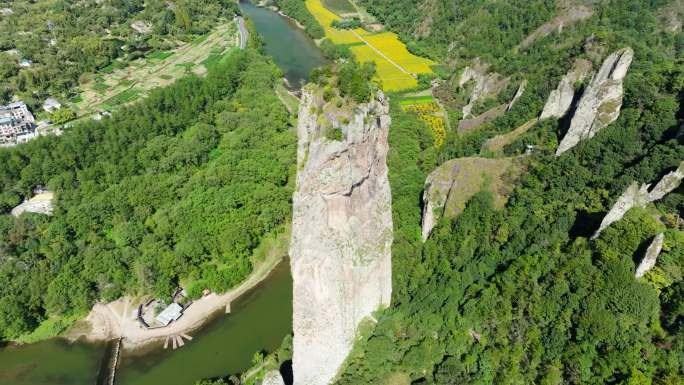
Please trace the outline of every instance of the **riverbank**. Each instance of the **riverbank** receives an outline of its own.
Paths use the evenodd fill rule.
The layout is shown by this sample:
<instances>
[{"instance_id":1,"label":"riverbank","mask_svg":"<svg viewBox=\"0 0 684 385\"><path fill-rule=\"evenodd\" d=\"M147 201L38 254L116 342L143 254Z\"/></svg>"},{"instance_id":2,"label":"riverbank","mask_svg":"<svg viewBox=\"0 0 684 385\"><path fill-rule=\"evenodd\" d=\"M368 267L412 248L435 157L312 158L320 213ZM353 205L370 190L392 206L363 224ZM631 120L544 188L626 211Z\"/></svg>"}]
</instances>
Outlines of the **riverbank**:
<instances>
[{"instance_id":1,"label":"riverbank","mask_svg":"<svg viewBox=\"0 0 684 385\"><path fill-rule=\"evenodd\" d=\"M148 329L143 327L137 319L137 308L139 304L129 297L125 297L110 303L100 303L96 304L86 318L75 325L65 336L68 340L73 341L81 339L91 342L98 342L110 340L116 338L123 338L123 348L128 351L139 349L170 336L192 332L211 320L216 313L230 308L231 303L268 277L277 265L285 260L285 253L267 253L263 261L256 265L249 277L239 285L222 294L213 293L194 301L180 319L163 328ZM278 235L276 242L289 233Z\"/></svg>"}]
</instances>

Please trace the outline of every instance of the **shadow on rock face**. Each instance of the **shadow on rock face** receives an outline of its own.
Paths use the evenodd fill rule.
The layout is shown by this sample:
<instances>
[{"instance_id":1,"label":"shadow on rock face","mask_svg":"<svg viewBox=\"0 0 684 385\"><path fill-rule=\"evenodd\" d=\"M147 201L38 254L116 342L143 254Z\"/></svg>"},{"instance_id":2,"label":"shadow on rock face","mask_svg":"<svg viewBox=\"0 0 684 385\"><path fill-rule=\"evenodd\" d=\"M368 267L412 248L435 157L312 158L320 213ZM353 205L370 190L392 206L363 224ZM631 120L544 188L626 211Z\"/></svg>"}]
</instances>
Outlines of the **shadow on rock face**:
<instances>
[{"instance_id":1,"label":"shadow on rock face","mask_svg":"<svg viewBox=\"0 0 684 385\"><path fill-rule=\"evenodd\" d=\"M279 371L284 381L285 385L292 385L293 383L293 377L292 362L291 360L287 360L281 364Z\"/></svg>"}]
</instances>

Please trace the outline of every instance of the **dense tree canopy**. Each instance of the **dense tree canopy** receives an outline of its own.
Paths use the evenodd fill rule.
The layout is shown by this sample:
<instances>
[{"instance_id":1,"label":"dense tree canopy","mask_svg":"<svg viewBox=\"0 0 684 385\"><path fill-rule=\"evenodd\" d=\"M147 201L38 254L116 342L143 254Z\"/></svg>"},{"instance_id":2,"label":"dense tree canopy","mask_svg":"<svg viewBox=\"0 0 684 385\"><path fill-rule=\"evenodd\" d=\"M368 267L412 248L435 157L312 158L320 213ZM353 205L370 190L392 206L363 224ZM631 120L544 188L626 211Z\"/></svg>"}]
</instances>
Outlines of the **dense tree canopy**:
<instances>
[{"instance_id":1,"label":"dense tree canopy","mask_svg":"<svg viewBox=\"0 0 684 385\"><path fill-rule=\"evenodd\" d=\"M193 294L207 288L221 292L241 281L251 270L251 253L265 234L275 231L289 219L296 137L289 127L289 115L273 90L281 75L272 63L250 50L230 56L211 70L206 78L187 77L100 122L90 121L76 126L59 138L41 138L19 147L0 150L0 187L4 212L38 185L46 185L57 195L54 217L26 213L17 219L5 214L0 219L0 338L12 338L31 329L48 316L87 310L94 300L112 300L126 293L152 293L167 297L181 281Z\"/></svg>"},{"instance_id":2,"label":"dense tree canopy","mask_svg":"<svg viewBox=\"0 0 684 385\"><path fill-rule=\"evenodd\" d=\"M189 41L208 32L222 19L228 18L239 11L236 3L228 0L185 0L170 2L158 0L112 0L96 1L48 0L32 1L18 0L6 4L12 13L0 17L0 105L15 96L24 100L33 108L37 108L46 96L74 96L82 74L106 68L118 58L124 61L137 58L152 52L176 47L180 41ZM31 67L21 67L19 62L24 59L32 61ZM136 22L144 24L141 33L132 27Z\"/></svg>"},{"instance_id":3,"label":"dense tree canopy","mask_svg":"<svg viewBox=\"0 0 684 385\"><path fill-rule=\"evenodd\" d=\"M657 25L655 15L666 2L598 2L597 15L578 25L541 39L525 50L514 49L525 36L554 15L555 2L453 1L400 6L395 1L363 0L368 9L420 49L442 60L458 59L451 73L458 74L464 60L479 56L492 63L494 69L517 80L528 78L529 87L511 111L467 134L451 132L441 149L433 148L428 130L420 120L393 103L389 163L395 229L393 251L393 306L381 314L373 334L356 348L337 384L679 384L684 374L684 334L682 312L682 279L684 232L678 219L684 212L682 187L647 209L634 209L594 240L588 239L617 198L631 181L654 182L684 160L683 90L684 55L681 32L665 31ZM485 139L510 130L539 115L548 95L576 57L586 57L598 64L610 50L629 45L636 50L635 60L625 82L625 98L620 118L593 138L558 158L552 156L559 139L567 128L567 121L543 120L504 150L509 155L520 156L529 143L536 146L532 155L525 157L526 171L503 211L494 209L492 197L483 191L471 199L463 213L454 219L442 219L425 244L420 239L421 196L426 175L446 159L477 155ZM642 279L634 279L635 268L655 234L665 232L665 245L656 267ZM437 7L429 36L420 36L421 22L430 7ZM592 56L592 49L600 46L602 55ZM592 34L594 46L585 44Z\"/></svg>"}]
</instances>

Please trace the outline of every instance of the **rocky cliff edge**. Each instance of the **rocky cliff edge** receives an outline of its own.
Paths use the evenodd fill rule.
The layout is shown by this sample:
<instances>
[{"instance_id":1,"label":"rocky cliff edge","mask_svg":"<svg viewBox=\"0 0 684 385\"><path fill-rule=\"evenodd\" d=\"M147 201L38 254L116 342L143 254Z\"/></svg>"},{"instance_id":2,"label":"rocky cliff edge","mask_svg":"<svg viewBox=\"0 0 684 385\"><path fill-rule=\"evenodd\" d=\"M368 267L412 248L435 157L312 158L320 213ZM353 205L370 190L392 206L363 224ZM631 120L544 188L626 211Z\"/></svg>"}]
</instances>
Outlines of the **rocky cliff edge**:
<instances>
[{"instance_id":1,"label":"rocky cliff edge","mask_svg":"<svg viewBox=\"0 0 684 385\"><path fill-rule=\"evenodd\" d=\"M294 290L293 307L293 372L295 385L327 385L333 380L354 344L359 323L378 309L389 305L391 293L391 255L392 233L391 200L386 161L390 120L388 102L379 90L371 102L350 107L348 116L342 117L322 100L320 89L309 87L304 90L298 117L298 163L297 186L293 198L293 223L290 251Z\"/></svg>"}]
</instances>

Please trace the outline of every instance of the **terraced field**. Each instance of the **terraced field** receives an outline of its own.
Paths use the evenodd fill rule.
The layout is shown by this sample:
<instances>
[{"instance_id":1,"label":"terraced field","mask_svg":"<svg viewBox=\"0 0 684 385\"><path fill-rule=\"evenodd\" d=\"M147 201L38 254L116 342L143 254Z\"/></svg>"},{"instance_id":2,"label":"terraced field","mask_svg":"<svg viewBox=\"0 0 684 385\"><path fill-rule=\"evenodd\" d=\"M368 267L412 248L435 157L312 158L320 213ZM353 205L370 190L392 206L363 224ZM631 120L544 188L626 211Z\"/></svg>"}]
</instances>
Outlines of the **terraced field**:
<instances>
[{"instance_id":1,"label":"terraced field","mask_svg":"<svg viewBox=\"0 0 684 385\"><path fill-rule=\"evenodd\" d=\"M355 44L350 49L359 61L364 62L373 61L376 65L378 78L386 91L399 91L415 87L417 83L416 74L432 72L430 66L436 63L428 59L418 57L410 53L395 33L385 32L374 34L359 28L352 30L343 30L332 28L332 22L341 18L325 7L320 0L306 0L306 6L323 27L326 35L331 41L337 44Z\"/></svg>"},{"instance_id":2,"label":"terraced field","mask_svg":"<svg viewBox=\"0 0 684 385\"><path fill-rule=\"evenodd\" d=\"M144 95L152 89L170 84L188 73L194 73L202 76L206 71L206 66L219 59L225 54L239 45L239 36L236 23L232 21L218 27L211 33L179 47L173 51L159 52L137 60L122 68L118 68L114 65L90 76L80 86L82 91L78 100L73 102L79 116L85 116L100 110L110 110L116 107L133 101Z\"/></svg>"}]
</instances>

